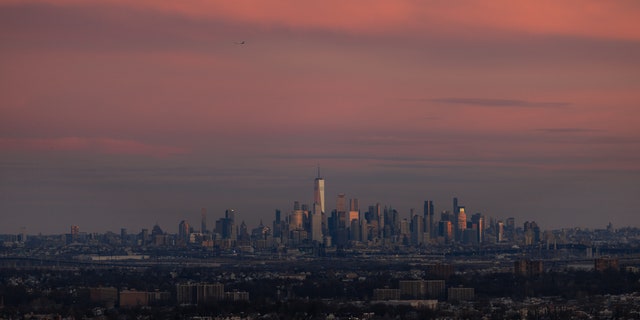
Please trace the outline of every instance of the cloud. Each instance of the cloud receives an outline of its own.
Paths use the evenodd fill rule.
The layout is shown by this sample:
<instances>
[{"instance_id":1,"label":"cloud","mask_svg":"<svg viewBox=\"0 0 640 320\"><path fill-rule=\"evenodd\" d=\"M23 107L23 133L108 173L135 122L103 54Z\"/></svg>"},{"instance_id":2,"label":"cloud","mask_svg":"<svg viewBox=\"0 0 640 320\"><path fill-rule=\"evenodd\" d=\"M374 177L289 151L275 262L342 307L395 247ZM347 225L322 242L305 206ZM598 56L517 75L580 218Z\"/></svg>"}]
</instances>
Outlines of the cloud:
<instances>
[{"instance_id":1,"label":"cloud","mask_svg":"<svg viewBox=\"0 0 640 320\"><path fill-rule=\"evenodd\" d=\"M0 150L5 151L82 151L105 154L140 155L155 157L166 157L172 155L188 153L188 150L179 147L148 144L132 140L105 138L62 137L64 138L0 138Z\"/></svg>"},{"instance_id":2,"label":"cloud","mask_svg":"<svg viewBox=\"0 0 640 320\"><path fill-rule=\"evenodd\" d=\"M601 130L584 128L578 128L568 127L566 128L545 128L535 129L535 131L549 133L586 133L597 132L601 132Z\"/></svg>"},{"instance_id":3,"label":"cloud","mask_svg":"<svg viewBox=\"0 0 640 320\"><path fill-rule=\"evenodd\" d=\"M101 1L97 4L79 0L41 0L37 2L60 6L103 6L108 5L181 15L196 20L218 20L240 25L245 24L292 29L307 29L364 34L399 33L416 30L426 33L454 34L472 36L480 32L493 31L493 34L508 33L554 35L640 40L640 30L637 17L640 7L635 1L603 1L593 0L555 1L551 0L519 1L500 0L487 2L469 1L453 1L373 0L365 2L356 2L335 0L317 1L282 0L266 1L232 0L224 1L170 1L142 0L138 1L112 0ZM5 0L4 5L24 5L24 0Z\"/></svg>"},{"instance_id":4,"label":"cloud","mask_svg":"<svg viewBox=\"0 0 640 320\"><path fill-rule=\"evenodd\" d=\"M572 105L567 102L541 102L520 100L508 99L498 99L476 98L439 98L437 99L431 99L428 101L447 104L454 104L478 106L489 107L512 107L535 108L562 108Z\"/></svg>"}]
</instances>

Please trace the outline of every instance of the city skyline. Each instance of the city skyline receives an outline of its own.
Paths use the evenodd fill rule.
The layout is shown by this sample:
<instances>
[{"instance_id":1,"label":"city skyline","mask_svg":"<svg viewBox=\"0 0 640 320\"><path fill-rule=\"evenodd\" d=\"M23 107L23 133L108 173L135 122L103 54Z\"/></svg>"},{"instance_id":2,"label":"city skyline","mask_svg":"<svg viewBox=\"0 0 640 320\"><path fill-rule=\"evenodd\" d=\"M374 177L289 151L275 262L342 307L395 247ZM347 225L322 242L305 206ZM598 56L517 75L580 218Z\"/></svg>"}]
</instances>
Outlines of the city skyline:
<instances>
[{"instance_id":1,"label":"city skyline","mask_svg":"<svg viewBox=\"0 0 640 320\"><path fill-rule=\"evenodd\" d=\"M469 217L477 212L496 217L515 217L517 221L533 220L546 229L570 227L640 226L640 107L640 63L640 5L634 1L510 2L371 1L364 5L334 1L295 1L257 2L229 1L168 3L110 0L96 2L39 0L30 2L9 0L0 5L0 233L58 233L74 225L91 232L148 227L156 222L173 230L182 219L198 227L202 208L207 208L208 225L232 207L250 226L271 219L276 208L286 215L293 201L314 205L313 181L319 164L323 172L325 206L330 210L338 193L359 199L361 209L376 202L391 205L407 217L411 208L421 212L426 200L434 201L436 216L455 196L463 200Z\"/></svg>"},{"instance_id":2,"label":"city skyline","mask_svg":"<svg viewBox=\"0 0 640 320\"><path fill-rule=\"evenodd\" d=\"M378 201L367 203L360 209L360 198L351 197L344 193L337 193L334 199L335 206L324 207L326 211L320 211L321 207L317 201L317 195L321 193L324 200L324 192L316 192L320 190L324 191L324 179L318 175L314 180L313 187L313 199L309 201L291 200L288 207L280 208L273 208L270 213L265 216L255 215L248 215L249 220L245 219L244 215L233 207L228 207L218 212L212 212L207 207L202 207L197 210L199 214L193 212L182 215L178 214L172 217L175 221L167 221L165 226L157 220L152 224L144 225L122 225L113 229L100 229L82 230L83 233L91 233L112 232L120 230L136 233L143 230L149 230L153 227L159 227L168 234L176 234L182 237L189 233L220 233L218 222L229 218L232 223L231 227L235 233L241 224L245 224L250 229L263 225L270 228L280 217L282 223L288 224L296 214L302 214L311 222L316 212L320 212L323 236L329 235L327 219L337 218L342 212L347 220L357 219L358 223L367 224L370 219L366 217L371 209L375 207L380 217L375 219L386 219L382 215L382 209L397 212L399 221L403 220L411 223L414 216L421 216L424 233L429 233L431 237L435 237L438 232L438 223L446 216L451 216L452 228L468 229L467 224L477 223L474 216L481 216L484 222L475 226L473 230L495 227L486 225L489 220L499 224L513 220L515 228L521 228L529 223L537 224L535 220L527 217L520 217L517 221L513 215L493 215L473 209L466 210L467 206L457 196L451 197L449 203L435 206L433 200L424 200L424 206L421 210L414 207L404 210L391 204ZM65 233L65 231L45 233L41 232L29 232L29 226L19 226L19 232L5 232L0 234L52 234ZM67 228L72 236L80 233L80 225L71 223ZM611 221L607 225L591 227L586 229L605 229L613 226ZM540 230L558 230L563 228L544 228ZM581 227L575 225L566 227L570 229ZM323 188L317 188L319 179ZM634 227L626 225L620 225L615 227ZM348 223L345 228L349 229ZM461 227L463 221L465 225Z\"/></svg>"}]
</instances>

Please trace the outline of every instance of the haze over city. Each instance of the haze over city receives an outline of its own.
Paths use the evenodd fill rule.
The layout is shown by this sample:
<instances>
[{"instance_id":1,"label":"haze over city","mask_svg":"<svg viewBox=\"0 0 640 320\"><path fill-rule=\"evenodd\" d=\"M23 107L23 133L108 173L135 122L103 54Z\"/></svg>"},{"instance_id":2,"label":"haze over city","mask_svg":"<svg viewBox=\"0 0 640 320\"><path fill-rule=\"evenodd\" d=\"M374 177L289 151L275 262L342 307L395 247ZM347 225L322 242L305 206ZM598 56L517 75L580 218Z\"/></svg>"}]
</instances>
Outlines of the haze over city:
<instances>
[{"instance_id":1,"label":"haze over city","mask_svg":"<svg viewBox=\"0 0 640 320\"><path fill-rule=\"evenodd\" d=\"M640 3L633 1L543 1L507 2L370 1L360 3L336 1L220 1L210 2L106 1L2 1L0 9L0 233L16 233L24 226L28 233L64 233L74 224L87 232L151 227L155 223L174 233L180 220L198 221L202 207L213 221L231 207L249 225L272 221L275 208L289 213L295 200L311 205L317 165L326 181L326 204L333 210L338 192L359 200L362 207L377 203L392 206L408 218L410 207L420 211L425 200L434 200L436 212L451 209L451 197L458 197L470 212L497 218L515 217L518 224L533 219L544 229L571 227L640 226L640 107L640 21Z\"/></svg>"}]
</instances>

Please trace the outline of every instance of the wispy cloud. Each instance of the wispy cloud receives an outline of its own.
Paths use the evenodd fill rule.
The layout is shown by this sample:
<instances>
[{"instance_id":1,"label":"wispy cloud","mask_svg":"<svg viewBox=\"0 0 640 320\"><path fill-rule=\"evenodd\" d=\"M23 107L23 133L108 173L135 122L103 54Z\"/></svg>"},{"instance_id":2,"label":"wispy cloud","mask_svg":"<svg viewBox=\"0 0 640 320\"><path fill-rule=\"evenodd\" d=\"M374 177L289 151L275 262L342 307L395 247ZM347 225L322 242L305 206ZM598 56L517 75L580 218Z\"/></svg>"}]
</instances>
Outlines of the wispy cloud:
<instances>
[{"instance_id":1,"label":"wispy cloud","mask_svg":"<svg viewBox=\"0 0 640 320\"><path fill-rule=\"evenodd\" d=\"M564 128L542 128L536 129L534 130L538 132L553 133L587 133L596 132L600 132L603 130L584 128L579 128L568 127Z\"/></svg>"},{"instance_id":2,"label":"wispy cloud","mask_svg":"<svg viewBox=\"0 0 640 320\"><path fill-rule=\"evenodd\" d=\"M161 145L149 144L133 140L106 138L62 137L64 138L0 138L0 150L7 151L80 151L104 154L141 155L155 157L165 157L170 155L187 153L188 150L178 147Z\"/></svg>"},{"instance_id":3,"label":"wispy cloud","mask_svg":"<svg viewBox=\"0 0 640 320\"><path fill-rule=\"evenodd\" d=\"M562 108L572 105L568 102L531 101L510 99L473 98L461 98L449 97L445 98L429 99L429 101L447 104L453 104L477 106L488 107L511 107L534 108Z\"/></svg>"},{"instance_id":4,"label":"wispy cloud","mask_svg":"<svg viewBox=\"0 0 640 320\"><path fill-rule=\"evenodd\" d=\"M359 3L331 0L316 2L306 2L304 6L293 0L268 1L169 1L141 0L137 1L108 0L99 2L100 6L109 5L164 12L202 19L222 19L237 23L249 23L272 26L284 26L290 28L310 28L363 33L377 33L416 29L426 32L452 33L461 34L471 29L502 30L532 34L553 34L624 39L636 39L640 37L637 26L638 6L633 2L584 0L578 5L572 2L562 2L546 0L516 2L503 0L488 3L472 1L420 1L402 0L394 1L372 0L363 5ZM42 0L35 2L53 3L58 6L87 6L86 1L72 0ZM7 5L24 4L19 0L4 0ZM601 22L594 27L593 21Z\"/></svg>"}]
</instances>

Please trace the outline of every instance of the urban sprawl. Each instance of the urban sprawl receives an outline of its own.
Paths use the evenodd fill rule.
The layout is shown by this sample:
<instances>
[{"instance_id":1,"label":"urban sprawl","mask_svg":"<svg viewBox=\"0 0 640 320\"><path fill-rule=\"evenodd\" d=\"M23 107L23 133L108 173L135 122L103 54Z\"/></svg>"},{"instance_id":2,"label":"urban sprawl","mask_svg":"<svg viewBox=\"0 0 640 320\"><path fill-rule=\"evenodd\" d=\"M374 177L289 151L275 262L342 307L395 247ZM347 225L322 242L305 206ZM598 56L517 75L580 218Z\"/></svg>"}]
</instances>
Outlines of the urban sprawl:
<instances>
[{"instance_id":1,"label":"urban sprawl","mask_svg":"<svg viewBox=\"0 0 640 320\"><path fill-rule=\"evenodd\" d=\"M119 233L85 233L75 224L63 235L27 235L25 231L15 234L0 235L0 318L33 319L390 319L460 318L477 319L607 319L640 317L640 230L634 227L591 229L570 228L542 231L533 220L518 224L513 217L502 220L487 218L481 213L470 214L454 197L451 208L436 214L433 201L426 200L422 212L411 211L407 218L391 207L375 204L362 211L358 200L338 194L335 209L329 212L325 207L324 180L319 175L314 181L314 201L311 206L295 201L290 211L275 210L274 222L250 228L230 209L209 227L206 209L202 209L200 227L196 229L185 220L178 222L178 233L167 233L159 225L130 234L124 227Z\"/></svg>"}]
</instances>

